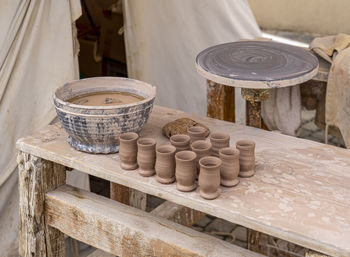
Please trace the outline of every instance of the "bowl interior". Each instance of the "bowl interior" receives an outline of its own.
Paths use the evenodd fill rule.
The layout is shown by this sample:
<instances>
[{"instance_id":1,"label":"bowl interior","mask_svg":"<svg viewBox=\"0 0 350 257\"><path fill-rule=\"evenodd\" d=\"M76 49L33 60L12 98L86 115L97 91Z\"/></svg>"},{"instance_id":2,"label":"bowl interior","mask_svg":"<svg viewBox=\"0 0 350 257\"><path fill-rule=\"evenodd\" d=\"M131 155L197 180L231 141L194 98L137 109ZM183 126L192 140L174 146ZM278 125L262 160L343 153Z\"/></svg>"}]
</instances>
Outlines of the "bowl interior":
<instances>
[{"instance_id":1,"label":"bowl interior","mask_svg":"<svg viewBox=\"0 0 350 257\"><path fill-rule=\"evenodd\" d=\"M72 99L84 95L106 92L116 92L129 93L141 97L140 101L134 102L135 103L112 105L96 106L84 105L83 109L84 108L92 108L97 109L101 108L106 109L110 109L123 106L124 107L136 105L146 102L155 97L156 92L155 87L151 85L141 81L126 78L112 77L99 77L95 78L91 78L74 81L68 83L57 89L54 95L56 101L63 105L68 105L72 107L78 107L82 108L83 105L75 104L68 101Z\"/></svg>"}]
</instances>

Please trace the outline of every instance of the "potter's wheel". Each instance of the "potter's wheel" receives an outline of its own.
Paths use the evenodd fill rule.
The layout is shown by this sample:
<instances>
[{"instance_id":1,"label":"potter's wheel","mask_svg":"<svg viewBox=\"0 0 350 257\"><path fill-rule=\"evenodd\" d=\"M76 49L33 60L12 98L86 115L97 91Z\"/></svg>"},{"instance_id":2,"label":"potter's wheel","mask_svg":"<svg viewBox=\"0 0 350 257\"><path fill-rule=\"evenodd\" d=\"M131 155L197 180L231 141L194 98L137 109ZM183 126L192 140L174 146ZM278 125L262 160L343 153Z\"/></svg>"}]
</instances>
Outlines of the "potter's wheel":
<instances>
[{"instance_id":1,"label":"potter's wheel","mask_svg":"<svg viewBox=\"0 0 350 257\"><path fill-rule=\"evenodd\" d=\"M218 83L233 86L249 88L262 88L281 87L293 85L309 80L317 73L318 67L318 61L315 55L302 48L274 42L270 41L241 41L237 42L223 44L210 47L199 53L196 59L197 69L202 75L208 79Z\"/></svg>"}]
</instances>

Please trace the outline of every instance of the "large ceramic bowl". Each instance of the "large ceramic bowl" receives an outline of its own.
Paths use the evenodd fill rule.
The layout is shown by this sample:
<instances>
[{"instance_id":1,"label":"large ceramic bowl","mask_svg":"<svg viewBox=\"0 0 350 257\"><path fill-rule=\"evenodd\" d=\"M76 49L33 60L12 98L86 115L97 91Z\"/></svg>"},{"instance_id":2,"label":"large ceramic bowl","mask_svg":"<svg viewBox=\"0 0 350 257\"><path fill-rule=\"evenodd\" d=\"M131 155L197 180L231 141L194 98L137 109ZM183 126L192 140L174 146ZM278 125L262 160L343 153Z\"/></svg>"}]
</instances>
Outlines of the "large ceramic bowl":
<instances>
[{"instance_id":1,"label":"large ceramic bowl","mask_svg":"<svg viewBox=\"0 0 350 257\"><path fill-rule=\"evenodd\" d=\"M153 103L156 95L156 91L155 87L144 82L127 78L109 77L98 77L74 81L66 84L56 90L53 96L56 110L59 119L63 127L68 133L68 141L71 146L78 150L93 153L111 153L118 152L119 148L119 134L126 132L134 132L139 133L147 121L153 107ZM133 103L120 105L94 106L74 104L68 101L79 96L99 92L122 92L131 93L142 97L144 99Z\"/></svg>"}]
</instances>

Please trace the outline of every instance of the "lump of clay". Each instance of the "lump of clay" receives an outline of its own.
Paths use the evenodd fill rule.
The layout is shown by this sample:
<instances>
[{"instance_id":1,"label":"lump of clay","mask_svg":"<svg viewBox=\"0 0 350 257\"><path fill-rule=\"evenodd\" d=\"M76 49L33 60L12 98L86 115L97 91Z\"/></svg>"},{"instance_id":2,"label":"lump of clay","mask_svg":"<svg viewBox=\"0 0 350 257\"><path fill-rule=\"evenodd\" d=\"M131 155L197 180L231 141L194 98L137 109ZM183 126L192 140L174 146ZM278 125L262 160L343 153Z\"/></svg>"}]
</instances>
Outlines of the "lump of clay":
<instances>
[{"instance_id":1,"label":"lump of clay","mask_svg":"<svg viewBox=\"0 0 350 257\"><path fill-rule=\"evenodd\" d=\"M189 118L180 118L178 119L166 124L162 129L162 131L163 135L169 138L173 135L182 134L187 134L187 131L189 127L198 126L200 126L206 129L207 133L206 137L207 136L208 136L210 132L209 128L204 125L193 120Z\"/></svg>"}]
</instances>

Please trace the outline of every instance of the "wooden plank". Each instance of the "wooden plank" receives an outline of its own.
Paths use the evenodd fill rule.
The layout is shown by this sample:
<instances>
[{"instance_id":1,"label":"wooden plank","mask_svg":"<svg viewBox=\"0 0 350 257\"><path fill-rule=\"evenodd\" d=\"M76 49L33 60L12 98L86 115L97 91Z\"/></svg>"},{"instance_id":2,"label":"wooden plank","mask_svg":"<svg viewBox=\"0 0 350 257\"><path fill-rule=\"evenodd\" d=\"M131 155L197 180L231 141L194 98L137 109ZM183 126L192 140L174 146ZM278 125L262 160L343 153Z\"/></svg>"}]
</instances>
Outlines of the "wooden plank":
<instances>
[{"instance_id":1,"label":"wooden plank","mask_svg":"<svg viewBox=\"0 0 350 257\"><path fill-rule=\"evenodd\" d=\"M107 252L120 256L233 256L261 256L244 249L236 246L229 243L198 232L162 218L160 218L140 210L125 205L104 197L66 185L64 185L53 191L46 194L45 209L45 213L48 225L56 228L68 235L78 240L86 243Z\"/></svg>"},{"instance_id":2,"label":"wooden plank","mask_svg":"<svg viewBox=\"0 0 350 257\"><path fill-rule=\"evenodd\" d=\"M242 98L241 93L241 89L239 88L235 88L235 104L234 108L235 116L235 123L242 125L246 125L246 101Z\"/></svg>"},{"instance_id":3,"label":"wooden plank","mask_svg":"<svg viewBox=\"0 0 350 257\"><path fill-rule=\"evenodd\" d=\"M108 253L105 252L99 249L96 250L87 256L88 257L115 257L115 255Z\"/></svg>"},{"instance_id":4,"label":"wooden plank","mask_svg":"<svg viewBox=\"0 0 350 257\"><path fill-rule=\"evenodd\" d=\"M205 214L187 207L180 205L167 201L165 201L165 202L159 205L158 207L151 211L152 214L166 219L185 226L189 227L191 226L200 220Z\"/></svg>"},{"instance_id":5,"label":"wooden plank","mask_svg":"<svg viewBox=\"0 0 350 257\"><path fill-rule=\"evenodd\" d=\"M328 255L326 255L316 252L309 250L305 253L305 257L328 257Z\"/></svg>"},{"instance_id":6,"label":"wooden plank","mask_svg":"<svg viewBox=\"0 0 350 257\"><path fill-rule=\"evenodd\" d=\"M111 182L110 185L110 198L121 203L129 205L129 188L125 186L115 183Z\"/></svg>"},{"instance_id":7,"label":"wooden plank","mask_svg":"<svg viewBox=\"0 0 350 257\"><path fill-rule=\"evenodd\" d=\"M207 80L207 116L213 118L228 121L235 122L235 88L223 85Z\"/></svg>"},{"instance_id":8,"label":"wooden plank","mask_svg":"<svg viewBox=\"0 0 350 257\"><path fill-rule=\"evenodd\" d=\"M119 184L111 182L110 185L111 186L110 193L110 198L119 202L142 210L146 210L147 206L147 194L143 193L139 191Z\"/></svg>"},{"instance_id":9,"label":"wooden plank","mask_svg":"<svg viewBox=\"0 0 350 257\"><path fill-rule=\"evenodd\" d=\"M145 211L147 208L147 194L144 193L134 189L130 188L129 191L129 205L131 206Z\"/></svg>"},{"instance_id":10,"label":"wooden plank","mask_svg":"<svg viewBox=\"0 0 350 257\"><path fill-rule=\"evenodd\" d=\"M56 229L47 226L44 214L44 201L45 193L56 188L56 187L65 183L66 175L65 167L23 152L19 152L17 159L19 171L19 256L35 256L60 257L65 256L65 246L64 235Z\"/></svg>"},{"instance_id":11,"label":"wooden plank","mask_svg":"<svg viewBox=\"0 0 350 257\"><path fill-rule=\"evenodd\" d=\"M204 200L199 196L198 189L192 192L179 192L174 184L162 185L157 182L154 177L145 178L140 176L137 171L126 171L121 169L118 154L94 155L76 151L68 145L66 133L57 125L48 127L32 135L19 140L17 144L18 148L24 151L98 177L103 178L176 203L285 240L322 253L334 256L350 256L350 187L350 151L348 150L258 129L182 112L162 107L155 106L149 121L142 131L142 136L156 138L158 145L169 143L168 139L161 134L161 128L167 123L178 118L185 117L191 118L208 126L211 131L218 131L230 133L230 146L234 146L236 141L242 139L250 139L256 141L256 173L254 177L242 179L238 186L231 188L220 187L221 193L220 197L212 201Z\"/></svg>"},{"instance_id":12,"label":"wooden plank","mask_svg":"<svg viewBox=\"0 0 350 257\"><path fill-rule=\"evenodd\" d=\"M119 202L142 210L146 210L147 206L147 194L143 193L139 191L119 184L111 182L110 185L110 198Z\"/></svg>"}]
</instances>

